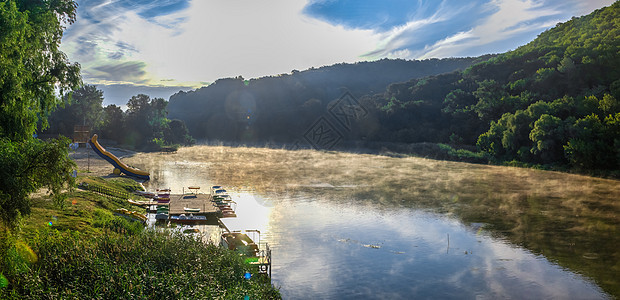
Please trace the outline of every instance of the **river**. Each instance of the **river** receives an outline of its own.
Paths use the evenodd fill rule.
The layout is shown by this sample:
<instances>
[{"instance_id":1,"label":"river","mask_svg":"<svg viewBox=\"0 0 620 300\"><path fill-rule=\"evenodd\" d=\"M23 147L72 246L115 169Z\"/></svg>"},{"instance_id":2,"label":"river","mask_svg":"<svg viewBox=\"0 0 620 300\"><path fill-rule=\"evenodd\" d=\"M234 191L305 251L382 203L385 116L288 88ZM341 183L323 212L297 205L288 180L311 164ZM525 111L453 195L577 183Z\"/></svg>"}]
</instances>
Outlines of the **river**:
<instances>
[{"instance_id":1,"label":"river","mask_svg":"<svg viewBox=\"0 0 620 300\"><path fill-rule=\"evenodd\" d=\"M349 299L380 298L395 299L428 298L455 299L540 298L603 299L618 296L618 244L620 184L616 181L551 172L364 154L253 148L234 148L210 146L181 148L176 154L139 154L125 160L131 164L150 171L152 180L145 185L151 189L166 187L179 194L187 186L201 186L206 193L211 185L224 185L238 203L236 219L225 219L226 224L237 229L259 229L262 233L261 242L268 242L273 252L272 281L286 299Z\"/></svg>"}]
</instances>

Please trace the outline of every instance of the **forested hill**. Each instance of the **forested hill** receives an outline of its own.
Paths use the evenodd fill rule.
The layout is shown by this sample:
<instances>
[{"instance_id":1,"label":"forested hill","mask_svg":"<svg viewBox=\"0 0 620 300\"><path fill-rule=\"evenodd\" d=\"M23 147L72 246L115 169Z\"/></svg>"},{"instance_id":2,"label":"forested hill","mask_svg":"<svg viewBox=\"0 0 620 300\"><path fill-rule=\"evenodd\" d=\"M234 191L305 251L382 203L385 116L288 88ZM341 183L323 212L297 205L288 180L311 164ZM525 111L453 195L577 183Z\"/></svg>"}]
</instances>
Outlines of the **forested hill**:
<instances>
[{"instance_id":1,"label":"forested hill","mask_svg":"<svg viewBox=\"0 0 620 300\"><path fill-rule=\"evenodd\" d=\"M294 70L289 74L246 80L239 78L221 79L210 85L191 92L180 92L170 97L168 108L170 118L184 120L192 136L198 139L211 139L240 142L270 141L291 142L300 138L308 127L325 112L326 107L329 102L339 97L347 90L357 97L367 94L381 93L391 83L464 69L476 62L491 56L485 56L480 58L467 58L433 59L420 61L392 60L385 59L373 62L361 62L353 64L340 64L301 71Z\"/></svg>"},{"instance_id":2,"label":"forested hill","mask_svg":"<svg viewBox=\"0 0 620 300\"><path fill-rule=\"evenodd\" d=\"M589 15L572 19L540 34L535 40L513 51L494 56L485 56L463 71L449 72L469 66L475 59L455 59L418 61L386 60L348 65L343 64L284 75L245 81L240 78L219 80L214 84L193 92L174 94L169 101L170 117L185 120L193 137L241 142L261 142L270 140L302 143L328 148L343 140L371 142L424 143L447 143L453 146L471 149L477 146L478 152L458 152L459 156L470 155L476 159L486 159L573 168L585 170L620 170L620 52L619 22L620 1ZM351 92L349 99L340 98L347 89ZM389 82L394 82L378 93Z\"/></svg>"},{"instance_id":3,"label":"forested hill","mask_svg":"<svg viewBox=\"0 0 620 300\"><path fill-rule=\"evenodd\" d=\"M389 86L385 93L366 98L364 102L381 125L379 130L367 133L368 139L403 142L433 142L474 145L495 160L566 166L583 169L620 169L620 30L620 1L611 6L598 10L586 16L572 19L540 34L535 40L513 51L505 53L471 67L464 72L427 77Z\"/></svg>"}]
</instances>

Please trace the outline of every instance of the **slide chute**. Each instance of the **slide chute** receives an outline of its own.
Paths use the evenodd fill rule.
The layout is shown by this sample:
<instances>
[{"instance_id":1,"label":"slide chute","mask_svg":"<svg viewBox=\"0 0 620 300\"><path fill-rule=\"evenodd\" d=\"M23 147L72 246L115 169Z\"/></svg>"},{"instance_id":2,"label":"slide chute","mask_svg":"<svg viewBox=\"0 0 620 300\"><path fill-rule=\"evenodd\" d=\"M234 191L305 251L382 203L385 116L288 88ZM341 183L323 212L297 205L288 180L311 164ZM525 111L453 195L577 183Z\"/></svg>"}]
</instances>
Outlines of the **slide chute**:
<instances>
[{"instance_id":1,"label":"slide chute","mask_svg":"<svg viewBox=\"0 0 620 300\"><path fill-rule=\"evenodd\" d=\"M97 140L98 137L96 133L89 141L89 143L94 151L101 157L107 161L111 164L117 169L121 172L129 176L133 176L141 179L150 180L149 172L144 171L134 168L128 166L122 162L114 155L106 150L99 144Z\"/></svg>"}]
</instances>

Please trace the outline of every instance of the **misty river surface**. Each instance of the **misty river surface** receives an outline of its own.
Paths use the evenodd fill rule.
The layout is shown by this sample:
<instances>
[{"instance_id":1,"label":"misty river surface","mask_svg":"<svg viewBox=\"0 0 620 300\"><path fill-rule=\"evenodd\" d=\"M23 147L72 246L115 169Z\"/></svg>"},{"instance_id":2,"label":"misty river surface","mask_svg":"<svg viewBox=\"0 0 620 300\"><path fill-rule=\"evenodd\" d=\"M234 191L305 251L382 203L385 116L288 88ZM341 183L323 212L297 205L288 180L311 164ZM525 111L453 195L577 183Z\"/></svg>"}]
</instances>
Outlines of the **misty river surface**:
<instances>
[{"instance_id":1,"label":"misty river surface","mask_svg":"<svg viewBox=\"0 0 620 300\"><path fill-rule=\"evenodd\" d=\"M417 207L407 207L388 201L370 204L355 198L368 194L353 192L359 189L369 189L354 184L340 185L314 180L315 183L292 187L290 192L271 193L267 190L257 191L249 181L238 185L238 181L228 181L213 169L212 161L203 160L195 155L185 155L181 152L175 155L155 154L140 154L128 159L132 164L151 171L151 181L145 184L148 189L171 188L173 193L179 193L189 186L201 186L204 193L212 184L224 185L238 204L236 217L223 220L232 229L258 229L262 232L261 243L268 242L272 250L272 283L279 288L284 299L413 299L495 299L500 298L523 299L603 299L611 297L591 279L556 263L543 255L514 244L497 232L489 229L498 227L484 222L464 222L451 213Z\"/></svg>"}]
</instances>

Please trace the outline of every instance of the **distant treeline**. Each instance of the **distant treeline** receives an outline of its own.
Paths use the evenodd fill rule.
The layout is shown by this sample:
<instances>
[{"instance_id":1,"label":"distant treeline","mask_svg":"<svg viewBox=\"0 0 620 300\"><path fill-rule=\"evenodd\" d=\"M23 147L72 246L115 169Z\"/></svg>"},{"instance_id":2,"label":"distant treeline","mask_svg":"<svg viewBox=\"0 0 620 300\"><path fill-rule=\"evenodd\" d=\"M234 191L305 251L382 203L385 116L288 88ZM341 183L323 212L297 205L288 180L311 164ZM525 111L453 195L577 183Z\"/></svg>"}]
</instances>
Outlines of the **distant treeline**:
<instances>
[{"instance_id":1,"label":"distant treeline","mask_svg":"<svg viewBox=\"0 0 620 300\"><path fill-rule=\"evenodd\" d=\"M168 107L170 117L185 121L192 136L197 139L249 142L271 141L276 142L292 142L300 138L316 119L325 114L327 105L348 90L356 96L381 92L391 83L465 69L478 60L491 57L487 56L482 58L468 58L432 59L420 61L396 60L385 59L373 62L361 62L353 64L340 64L302 71L294 70L289 74L245 80L241 77L221 79L210 85L191 92L180 92L172 96Z\"/></svg>"},{"instance_id":2,"label":"distant treeline","mask_svg":"<svg viewBox=\"0 0 620 300\"><path fill-rule=\"evenodd\" d=\"M75 125L87 125L92 133L97 133L102 138L115 141L123 146L144 151L160 150L167 147L175 147L192 144L194 140L189 136L187 128L183 121L167 119L167 108L168 102L161 98L151 98L147 95L141 94L134 96L128 101L126 111L115 105L102 106L103 102L103 92L92 85L86 85L72 92L72 96L64 106L52 112L48 119L49 127L42 133L51 134L58 134L73 138Z\"/></svg>"},{"instance_id":3,"label":"distant treeline","mask_svg":"<svg viewBox=\"0 0 620 300\"><path fill-rule=\"evenodd\" d=\"M620 2L598 10L587 16L573 19L541 34L533 41L515 50L500 55L475 58L415 61L393 60L338 65L247 81L240 77L219 80L211 85L192 92L181 92L172 96L169 103L170 116L185 121L192 136L198 139L231 141L240 143L273 142L303 143L328 148L343 140L354 141L404 143L442 143L457 148L477 147L478 152L461 152L459 156L470 154L475 161L483 157L493 161L589 170L620 170L620 38L618 32Z\"/></svg>"}]
</instances>

